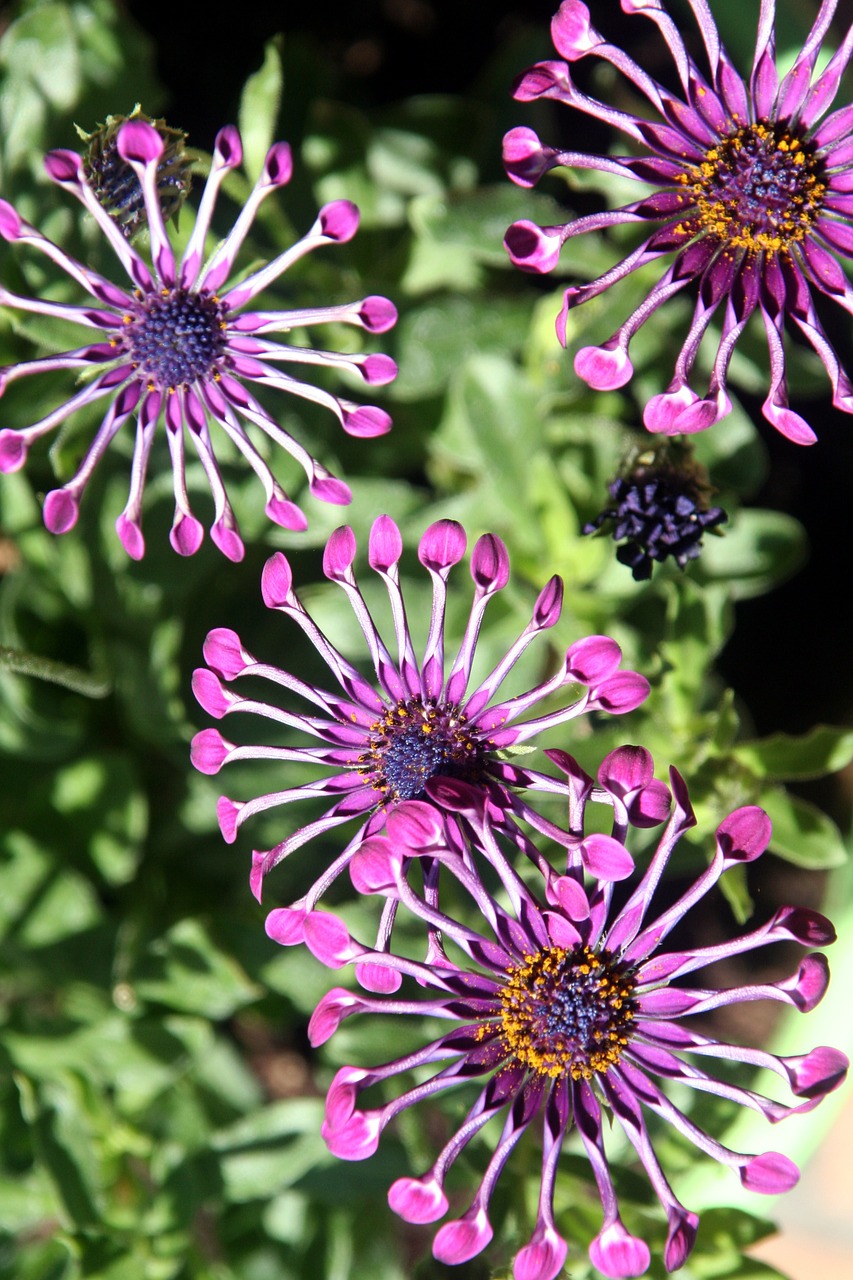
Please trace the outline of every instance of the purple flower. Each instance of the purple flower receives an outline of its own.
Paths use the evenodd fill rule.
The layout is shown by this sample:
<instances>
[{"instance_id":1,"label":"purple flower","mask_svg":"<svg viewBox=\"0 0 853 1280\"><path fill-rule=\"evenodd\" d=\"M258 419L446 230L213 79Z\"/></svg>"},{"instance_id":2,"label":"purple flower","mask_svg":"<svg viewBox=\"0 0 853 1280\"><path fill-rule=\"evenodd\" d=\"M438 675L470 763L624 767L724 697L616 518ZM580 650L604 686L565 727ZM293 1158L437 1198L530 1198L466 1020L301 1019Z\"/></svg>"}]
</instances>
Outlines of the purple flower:
<instances>
[{"instance_id":1,"label":"purple flower","mask_svg":"<svg viewBox=\"0 0 853 1280\"><path fill-rule=\"evenodd\" d=\"M277 142L270 148L261 173L231 231L205 264L205 245L219 189L228 172L242 162L242 146L238 130L229 125L217 135L212 165L192 234L178 264L166 230L160 186L164 141L157 129L143 120L129 120L118 129L116 148L141 185L150 239L151 268L133 247L85 179L84 161L73 151L54 151L44 160L50 178L77 198L95 219L131 281L124 289L77 261L24 220L8 202L0 200L0 233L6 240L39 249L96 300L94 305L75 306L18 296L0 286L0 304L96 330L96 342L0 370L0 393L15 379L57 369L90 371L83 385L68 401L27 429L0 431L0 472L20 469L33 442L54 430L82 407L107 397L110 406L73 479L45 497L44 520L51 533L65 533L77 523L80 497L102 455L127 419L136 414L136 432L128 504L115 526L125 550L136 560L145 553L141 522L142 495L155 428L163 415L172 463L176 509L170 539L179 554L193 555L203 539L203 527L190 511L185 472L185 450L189 440L197 453L215 502L211 537L226 557L240 561L244 552L212 444L208 425L215 419L260 479L266 494L266 514L278 524L294 531L306 528L305 514L286 495L242 424L251 424L289 452L304 469L315 498L342 505L351 500L349 488L320 464L263 408L246 387L251 381L330 408L348 434L367 437L385 433L391 425L388 413L374 406L357 405L276 369L277 362L355 370L370 384L385 384L397 374L394 362L382 354L343 354L287 345L267 338L308 324L347 323L377 334L393 325L397 312L387 299L374 296L345 305L270 311L245 309L292 264L320 246L349 241L358 227L358 209L343 199L324 206L307 235L271 261L228 286L234 263L262 201L291 178L292 163L289 145Z\"/></svg>"},{"instance_id":2,"label":"purple flower","mask_svg":"<svg viewBox=\"0 0 853 1280\"><path fill-rule=\"evenodd\" d=\"M853 25L822 71L814 72L838 0L824 0L803 48L781 81L775 63L775 0L761 0L754 60L748 86L735 70L722 46L706 0L690 0L709 64L708 77L695 64L675 23L658 0L622 0L622 10L655 22L673 58L682 93L671 94L594 28L582 0L564 0L551 24L555 47L571 63L590 55L608 62L649 102L656 118L648 120L594 99L576 88L568 63L549 60L523 74L514 93L521 102L552 97L621 130L636 144L638 155L611 158L548 148L530 128L513 128L504 139L504 159L510 178L529 187L554 166L591 168L650 184L654 189L638 201L612 211L588 215L562 226L540 227L526 220L509 227L505 243L512 260L523 269L540 273L552 269L567 238L633 222L645 228L647 238L620 263L591 283L568 288L556 331L565 346L568 311L663 255L673 260L640 306L601 347L584 346L575 358L575 372L597 390L623 386L634 372L627 352L632 337L666 300L696 281L698 294L694 315L667 390L647 403L643 419L649 430L673 434L702 431L730 412L725 382L732 353L751 315L759 314L767 334L771 386L763 407L765 418L796 444L813 444L816 434L788 405L783 333L787 316L822 358L832 384L835 407L853 413L853 387L816 314L813 294L825 295L853 313L853 289L837 257L853 257L853 107L846 105L827 115L853 51ZM716 312L722 316L722 330L707 394L701 398L689 384L701 340Z\"/></svg>"},{"instance_id":3,"label":"purple flower","mask_svg":"<svg viewBox=\"0 0 853 1280\"><path fill-rule=\"evenodd\" d=\"M594 520L583 526L583 534L592 534L605 527L615 541L624 543L617 550L617 560L630 567L635 581L651 578L653 563L673 558L682 570L689 561L699 556L704 532L716 530L728 518L724 509L709 506L710 485L704 468L696 461L685 442L667 439L661 449L640 453L635 451L626 459L623 470L608 486L611 500Z\"/></svg>"},{"instance_id":4,"label":"purple flower","mask_svg":"<svg viewBox=\"0 0 853 1280\"><path fill-rule=\"evenodd\" d=\"M383 1128L406 1108L466 1082L477 1082L478 1092L463 1122L423 1177L402 1177L389 1190L390 1206L408 1222L433 1223L449 1209L444 1183L448 1170L474 1135L495 1116L503 1115L504 1127L469 1209L437 1231L432 1252L443 1263L460 1263L483 1250L492 1236L488 1206L497 1180L516 1143L535 1121L542 1126L542 1171L538 1215L532 1238L515 1257L514 1280L554 1280L568 1252L554 1220L553 1192L563 1142L573 1128L588 1156L603 1208L603 1225L588 1249L593 1264L608 1277L643 1276L650 1262L649 1248L622 1224L605 1149L605 1136L614 1121L632 1145L668 1217L665 1266L672 1271L683 1265L695 1241L699 1218L676 1199L656 1156L645 1113L653 1112L686 1136L701 1151L735 1170L746 1189L774 1195L795 1185L799 1172L787 1157L773 1151L755 1156L728 1150L667 1097L666 1081L743 1104L774 1122L812 1108L842 1081L848 1064L843 1054L828 1047L790 1058L718 1041L691 1026L693 1016L742 1002L770 999L807 1012L823 997L829 976L824 956L808 953L788 980L724 989L683 984L681 980L706 966L782 940L821 946L834 940L832 925L817 912L787 906L751 932L717 945L668 951L664 939L730 868L759 858L771 838L770 820L758 806L741 807L719 824L713 861L676 902L655 912L650 903L680 835L695 823L682 779L671 769L672 812L647 869L620 910L611 910L612 881L585 882L583 848L591 840L610 841L624 850L629 826L650 825L644 811L649 794L660 818L660 797L650 754L641 747L623 747L607 756L598 773L598 785L565 753L552 753L567 774L570 797L566 871L547 873L539 896L503 860L486 810L473 790L457 783L457 805L500 878L509 910L484 889L467 852L433 809L431 829L421 804L402 804L388 820L388 835L368 839L349 865L355 888L401 903L428 926L430 941L425 963L369 949L355 941L338 918L318 911L305 922L305 940L318 959L333 967L355 962L364 970L374 964L413 980L411 997L391 999L335 988L322 999L309 1024L312 1044L324 1043L344 1018L360 1013L440 1017L455 1025L419 1050L375 1068L344 1066L329 1089L323 1133L330 1150L343 1159L360 1160L376 1151ZM408 884L406 852L439 864L469 896L488 933L441 911L434 893L419 893ZM798 1101L789 1106L709 1074L700 1063L717 1059L770 1069L786 1081ZM435 1071L384 1105L363 1109L360 1096L372 1086L420 1067ZM592 798L613 805L612 835L585 835L585 809ZM268 935L279 941L280 914L273 911L266 922Z\"/></svg>"},{"instance_id":5,"label":"purple flower","mask_svg":"<svg viewBox=\"0 0 853 1280\"><path fill-rule=\"evenodd\" d=\"M540 731L594 709L620 715L643 702L650 687L643 676L619 669L621 650L612 638L591 636L572 644L554 675L521 695L498 699L498 689L533 639L559 621L563 582L554 576L540 592L530 621L492 671L473 690L468 687L479 633L486 607L510 579L509 557L502 541L489 533L478 539L471 557L474 598L460 650L449 666L445 661L445 611L449 573L466 553L466 535L459 523L443 519L426 529L417 553L432 582L432 609L423 657L418 663L399 581L399 561L404 547L399 530L389 516L379 516L369 535L369 562L387 590L395 630L396 658L385 644L369 612L353 571L357 543L350 527L334 531L325 550L324 573L344 590L364 635L377 680L367 680L322 634L294 591L290 564L281 552L265 565L261 587L265 603L297 623L325 662L342 692L329 692L251 655L233 631L218 628L208 635L203 653L209 668L195 671L192 687L201 705L217 719L237 712L261 716L320 741L320 746L236 746L212 728L197 734L192 743L192 763L210 775L232 760L293 760L334 774L243 803L221 797L217 813L224 838L232 843L242 822L260 812L304 799L321 798L330 805L321 818L295 830L271 850L254 853L251 885L259 898L265 875L288 854L323 832L356 820L359 828L337 860L324 870L307 894L287 911L293 943L302 940L302 922L366 837L380 831L397 804L426 796L441 799L440 780L452 778L476 784L500 810L495 820L505 825L518 816L542 824L517 793L518 788L565 790L565 783L501 759L501 751L534 738ZM313 714L291 711L236 692L222 683L259 676L305 700ZM541 701L579 687L578 699L525 719Z\"/></svg>"}]
</instances>

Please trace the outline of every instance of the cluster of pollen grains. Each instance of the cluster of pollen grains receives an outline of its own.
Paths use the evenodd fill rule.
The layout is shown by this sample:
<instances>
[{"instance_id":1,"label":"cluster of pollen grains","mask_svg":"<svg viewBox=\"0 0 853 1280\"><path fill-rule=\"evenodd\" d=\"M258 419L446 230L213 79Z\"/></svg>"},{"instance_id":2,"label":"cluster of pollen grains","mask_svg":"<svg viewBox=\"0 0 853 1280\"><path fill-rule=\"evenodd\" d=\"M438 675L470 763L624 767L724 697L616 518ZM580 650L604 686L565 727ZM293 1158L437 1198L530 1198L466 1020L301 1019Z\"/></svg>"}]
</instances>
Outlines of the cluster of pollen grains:
<instances>
[{"instance_id":1,"label":"cluster of pollen grains","mask_svg":"<svg viewBox=\"0 0 853 1280\"><path fill-rule=\"evenodd\" d=\"M635 982L627 969L604 953L599 956L588 945L566 949L554 946L525 957L525 963L509 970L501 995L501 1034L509 1052L519 1061L540 1075L589 1079L596 1073L604 1073L618 1061L631 1036L635 1007L633 996Z\"/></svg>"},{"instance_id":2,"label":"cluster of pollen grains","mask_svg":"<svg viewBox=\"0 0 853 1280\"><path fill-rule=\"evenodd\" d=\"M160 390L172 389L214 376L214 367L223 350L225 339L225 324L222 304L215 298L177 288L164 289L159 293L139 296L139 310L124 317L123 345L140 375Z\"/></svg>"},{"instance_id":3,"label":"cluster of pollen grains","mask_svg":"<svg viewBox=\"0 0 853 1280\"><path fill-rule=\"evenodd\" d=\"M447 706L415 696L388 709L371 727L367 748L359 758L359 771L389 801L397 802L422 797L427 780L440 775L476 781L483 759L483 748L466 728L466 717L454 706Z\"/></svg>"},{"instance_id":4,"label":"cluster of pollen grains","mask_svg":"<svg viewBox=\"0 0 853 1280\"><path fill-rule=\"evenodd\" d=\"M679 179L695 212L690 221L696 231L712 234L730 246L753 252L781 253L808 236L821 209L826 188L820 177L820 161L805 143L776 124L756 123L741 127L707 151L702 162Z\"/></svg>"}]
</instances>

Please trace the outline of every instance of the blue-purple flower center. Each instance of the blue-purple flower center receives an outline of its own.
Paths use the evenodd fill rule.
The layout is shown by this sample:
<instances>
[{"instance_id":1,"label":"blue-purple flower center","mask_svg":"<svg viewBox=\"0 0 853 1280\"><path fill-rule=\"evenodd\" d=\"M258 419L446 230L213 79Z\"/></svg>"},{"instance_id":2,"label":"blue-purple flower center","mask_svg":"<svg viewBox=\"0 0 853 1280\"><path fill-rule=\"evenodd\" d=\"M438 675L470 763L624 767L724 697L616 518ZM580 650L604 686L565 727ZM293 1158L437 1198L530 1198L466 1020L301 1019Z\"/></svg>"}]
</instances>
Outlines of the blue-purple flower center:
<instances>
[{"instance_id":1,"label":"blue-purple flower center","mask_svg":"<svg viewBox=\"0 0 853 1280\"><path fill-rule=\"evenodd\" d=\"M372 725L367 749L359 759L359 770L388 801L397 802L419 798L425 794L426 782L437 776L476 779L482 766L483 751L466 727L466 719L457 707L438 704L434 701L413 697L390 708Z\"/></svg>"},{"instance_id":2,"label":"blue-purple flower center","mask_svg":"<svg viewBox=\"0 0 853 1280\"><path fill-rule=\"evenodd\" d=\"M631 1036L635 1007L633 996L635 983L628 970L605 953L599 955L589 947L580 945L569 949L553 946L525 957L525 963L509 969L501 995L501 1032L508 1051L514 1058L537 1073L552 1077L590 1078L597 1073L603 1073L617 1063Z\"/></svg>"},{"instance_id":3,"label":"blue-purple flower center","mask_svg":"<svg viewBox=\"0 0 853 1280\"><path fill-rule=\"evenodd\" d=\"M180 289L164 289L161 293L148 295L143 298L136 314L127 317L123 336L126 349L140 376L146 378L161 391L210 378L224 347L223 310L221 303L209 296Z\"/></svg>"},{"instance_id":4,"label":"blue-purple flower center","mask_svg":"<svg viewBox=\"0 0 853 1280\"><path fill-rule=\"evenodd\" d=\"M699 229L712 234L730 246L754 252L780 253L809 235L821 208L826 188L820 178L819 161L807 143L778 125L760 122L744 126L708 150L702 162L680 178L697 207Z\"/></svg>"}]
</instances>

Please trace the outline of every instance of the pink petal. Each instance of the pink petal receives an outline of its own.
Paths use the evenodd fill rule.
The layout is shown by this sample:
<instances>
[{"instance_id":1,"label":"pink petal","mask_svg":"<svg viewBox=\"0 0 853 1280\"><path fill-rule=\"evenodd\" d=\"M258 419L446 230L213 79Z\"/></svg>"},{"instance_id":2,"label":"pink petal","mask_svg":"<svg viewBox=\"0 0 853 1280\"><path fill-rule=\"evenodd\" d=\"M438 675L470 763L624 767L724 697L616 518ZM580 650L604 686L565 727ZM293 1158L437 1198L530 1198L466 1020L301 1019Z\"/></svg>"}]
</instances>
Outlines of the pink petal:
<instances>
[{"instance_id":1,"label":"pink petal","mask_svg":"<svg viewBox=\"0 0 853 1280\"><path fill-rule=\"evenodd\" d=\"M717 829L717 840L726 862L750 862L760 856L766 849L772 835L772 824L766 812L758 806L750 805L738 809L725 818Z\"/></svg>"},{"instance_id":2,"label":"pink petal","mask_svg":"<svg viewBox=\"0 0 853 1280\"><path fill-rule=\"evenodd\" d=\"M618 1220L602 1230L589 1246L589 1255L593 1265L605 1275L618 1280L627 1277L638 1277L645 1274L650 1264L650 1251L644 1241L631 1235L621 1222Z\"/></svg>"},{"instance_id":3,"label":"pink petal","mask_svg":"<svg viewBox=\"0 0 853 1280\"><path fill-rule=\"evenodd\" d=\"M493 1232L484 1210L479 1210L474 1216L447 1223L438 1232L433 1243L433 1255L439 1261L453 1265L464 1262L480 1253L491 1240Z\"/></svg>"},{"instance_id":4,"label":"pink petal","mask_svg":"<svg viewBox=\"0 0 853 1280\"><path fill-rule=\"evenodd\" d=\"M116 145L122 159L129 162L134 161L144 164L157 160L163 155L164 143L157 130L145 121L137 120L125 121L118 131Z\"/></svg>"},{"instance_id":5,"label":"pink petal","mask_svg":"<svg viewBox=\"0 0 853 1280\"><path fill-rule=\"evenodd\" d=\"M622 387L629 381L633 374L633 366L625 350L621 347L609 348L605 345L600 347L583 347L575 355L574 368L578 376L595 390L610 390Z\"/></svg>"},{"instance_id":6,"label":"pink petal","mask_svg":"<svg viewBox=\"0 0 853 1280\"><path fill-rule=\"evenodd\" d=\"M471 575L478 587L487 592L502 590L509 580L510 568L508 552L502 540L494 534L484 534L477 542L472 553L471 566Z\"/></svg>"},{"instance_id":7,"label":"pink petal","mask_svg":"<svg viewBox=\"0 0 853 1280\"><path fill-rule=\"evenodd\" d=\"M799 1170L792 1161L780 1153L768 1152L754 1158L739 1170L740 1179L745 1188L761 1194L780 1194L793 1188L799 1180Z\"/></svg>"},{"instance_id":8,"label":"pink petal","mask_svg":"<svg viewBox=\"0 0 853 1280\"><path fill-rule=\"evenodd\" d=\"M562 1269L567 1253L567 1243L553 1228L540 1225L529 1243L518 1252L513 1263L513 1280L555 1280Z\"/></svg>"},{"instance_id":9,"label":"pink petal","mask_svg":"<svg viewBox=\"0 0 853 1280\"><path fill-rule=\"evenodd\" d=\"M462 526L454 520L441 520L428 527L420 541L418 549L418 558L425 568L439 572L457 564L464 556L467 544L466 534Z\"/></svg>"},{"instance_id":10,"label":"pink petal","mask_svg":"<svg viewBox=\"0 0 853 1280\"><path fill-rule=\"evenodd\" d=\"M407 1222L421 1224L432 1223L444 1215L448 1207L448 1201L442 1189L434 1178L420 1180L407 1177L403 1177L394 1182L388 1192L388 1201L391 1209Z\"/></svg>"},{"instance_id":11,"label":"pink petal","mask_svg":"<svg viewBox=\"0 0 853 1280\"><path fill-rule=\"evenodd\" d=\"M403 542L399 528L390 516L380 515L373 523L369 538L369 565L376 571L385 572L398 563L403 551Z\"/></svg>"},{"instance_id":12,"label":"pink petal","mask_svg":"<svg viewBox=\"0 0 853 1280\"><path fill-rule=\"evenodd\" d=\"M323 236L340 243L349 241L355 234L358 228L360 215L357 206L348 200L341 200L332 202L322 207L318 214L318 218Z\"/></svg>"},{"instance_id":13,"label":"pink petal","mask_svg":"<svg viewBox=\"0 0 853 1280\"><path fill-rule=\"evenodd\" d=\"M267 915L265 923L265 931L272 940L284 946L300 945L305 942L304 931L304 925L309 913L305 910L300 908L278 908L273 910ZM264 858L265 854L259 854L258 858Z\"/></svg>"},{"instance_id":14,"label":"pink petal","mask_svg":"<svg viewBox=\"0 0 853 1280\"><path fill-rule=\"evenodd\" d=\"M575 643L568 650L566 656L566 664L569 675L581 683L588 685L598 684L616 671L621 660L621 649L614 640L606 636L589 636Z\"/></svg>"},{"instance_id":15,"label":"pink petal","mask_svg":"<svg viewBox=\"0 0 853 1280\"><path fill-rule=\"evenodd\" d=\"M79 507L75 498L65 490L60 489L49 492L45 499L43 514L44 522L49 531L55 534L62 534L68 532L76 523L79 516Z\"/></svg>"},{"instance_id":16,"label":"pink petal","mask_svg":"<svg viewBox=\"0 0 853 1280\"><path fill-rule=\"evenodd\" d=\"M283 553L277 551L266 563L263 569L261 583L262 597L267 608L277 608L294 603L295 598L292 589L292 573L289 563Z\"/></svg>"},{"instance_id":17,"label":"pink petal","mask_svg":"<svg viewBox=\"0 0 853 1280\"><path fill-rule=\"evenodd\" d=\"M634 867L634 860L622 843L612 837L604 834L591 834L580 844L580 851L584 867L597 879L603 881L617 881L625 879L632 874Z\"/></svg>"},{"instance_id":18,"label":"pink petal","mask_svg":"<svg viewBox=\"0 0 853 1280\"><path fill-rule=\"evenodd\" d=\"M203 730L195 735L191 743L191 762L198 771L208 775L214 775L218 773L225 761L233 745L226 741L218 731L212 728Z\"/></svg>"},{"instance_id":19,"label":"pink petal","mask_svg":"<svg viewBox=\"0 0 853 1280\"><path fill-rule=\"evenodd\" d=\"M359 317L364 328L370 333L382 333L394 326L398 317L397 309L389 299L378 295L372 295L364 299L359 312Z\"/></svg>"},{"instance_id":20,"label":"pink petal","mask_svg":"<svg viewBox=\"0 0 853 1280\"><path fill-rule=\"evenodd\" d=\"M364 949L354 941L343 923L338 917L326 912L312 911L307 915L304 925L305 942L315 957L330 968L340 968L362 954Z\"/></svg>"},{"instance_id":21,"label":"pink petal","mask_svg":"<svg viewBox=\"0 0 853 1280\"><path fill-rule=\"evenodd\" d=\"M357 548L355 536L350 526L341 526L333 531L327 542L323 557L323 572L328 579L334 580L346 578L355 558Z\"/></svg>"},{"instance_id":22,"label":"pink petal","mask_svg":"<svg viewBox=\"0 0 853 1280\"><path fill-rule=\"evenodd\" d=\"M254 661L245 652L239 637L233 630L226 628L215 628L208 633L203 646L204 659L210 667L225 679L233 679Z\"/></svg>"}]
</instances>

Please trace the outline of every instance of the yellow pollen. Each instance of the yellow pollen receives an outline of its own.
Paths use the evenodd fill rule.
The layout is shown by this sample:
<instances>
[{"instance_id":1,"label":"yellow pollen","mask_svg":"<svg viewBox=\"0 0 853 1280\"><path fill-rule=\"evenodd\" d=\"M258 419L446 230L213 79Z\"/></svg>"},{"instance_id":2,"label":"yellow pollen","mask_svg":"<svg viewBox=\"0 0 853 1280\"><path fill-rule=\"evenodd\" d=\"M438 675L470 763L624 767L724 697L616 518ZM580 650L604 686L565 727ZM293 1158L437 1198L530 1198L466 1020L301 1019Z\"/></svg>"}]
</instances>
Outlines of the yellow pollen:
<instances>
[{"instance_id":1,"label":"yellow pollen","mask_svg":"<svg viewBox=\"0 0 853 1280\"><path fill-rule=\"evenodd\" d=\"M686 189L696 212L689 222L675 225L677 234L711 235L727 246L728 251L739 249L750 253L785 253L810 235L821 210L826 192L818 158L803 147L802 140L781 130L781 126L760 122L742 126L706 151L702 159L675 180Z\"/></svg>"},{"instance_id":2,"label":"yellow pollen","mask_svg":"<svg viewBox=\"0 0 853 1280\"><path fill-rule=\"evenodd\" d=\"M586 945L569 949L555 946L525 956L522 964L509 969L501 995L500 1032L508 1055L538 1074L554 1078L589 1079L617 1064L629 1040L634 1013L634 979L625 967L605 953L599 955ZM486 1035L486 1027L477 1036Z\"/></svg>"}]
</instances>

